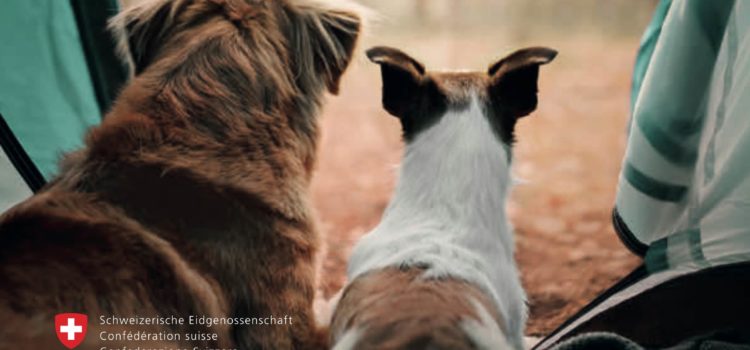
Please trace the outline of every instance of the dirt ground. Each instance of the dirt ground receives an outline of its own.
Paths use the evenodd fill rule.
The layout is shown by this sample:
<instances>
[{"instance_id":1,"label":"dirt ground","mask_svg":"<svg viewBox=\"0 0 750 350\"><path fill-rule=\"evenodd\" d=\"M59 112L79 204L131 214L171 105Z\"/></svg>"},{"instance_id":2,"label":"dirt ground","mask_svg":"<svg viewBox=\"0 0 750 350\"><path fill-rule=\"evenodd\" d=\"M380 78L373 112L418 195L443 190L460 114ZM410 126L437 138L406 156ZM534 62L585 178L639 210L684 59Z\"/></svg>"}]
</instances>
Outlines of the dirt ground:
<instances>
[{"instance_id":1,"label":"dirt ground","mask_svg":"<svg viewBox=\"0 0 750 350\"><path fill-rule=\"evenodd\" d=\"M650 13L649 4L634 9L626 3L614 1L607 4L622 4L621 8L599 8L585 12L582 16L600 16L599 20L570 21L562 31L555 30L555 22L544 24L549 29L533 30L523 18L542 12L558 20L581 15L580 11L569 14L559 9L542 10L511 1L521 8L505 8L506 24L500 25L482 16L484 0L470 1L461 6L446 0L443 9L399 8L394 1L370 2L386 19L372 29L361 48L376 44L397 45L425 62L428 68L463 67L482 69L510 50L530 45L544 45L556 48L560 53L556 61L542 68L540 76L540 103L537 111L519 123L514 158L514 174L524 181L513 189L509 212L516 231L517 258L528 295L531 313L527 333L531 335L547 334L576 311L637 266L640 261L626 250L613 231L610 218L625 141L629 101L630 76L639 38ZM396 181L396 170L402 151L399 123L380 108L380 78L378 68L360 55L343 81L341 95L330 99L322 120L323 133L318 167L313 186L313 195L326 245L321 289L329 297L344 285L347 258L354 243L378 222ZM571 1L582 6L594 6L590 0ZM417 18L406 25L399 20Z\"/></svg>"}]
</instances>

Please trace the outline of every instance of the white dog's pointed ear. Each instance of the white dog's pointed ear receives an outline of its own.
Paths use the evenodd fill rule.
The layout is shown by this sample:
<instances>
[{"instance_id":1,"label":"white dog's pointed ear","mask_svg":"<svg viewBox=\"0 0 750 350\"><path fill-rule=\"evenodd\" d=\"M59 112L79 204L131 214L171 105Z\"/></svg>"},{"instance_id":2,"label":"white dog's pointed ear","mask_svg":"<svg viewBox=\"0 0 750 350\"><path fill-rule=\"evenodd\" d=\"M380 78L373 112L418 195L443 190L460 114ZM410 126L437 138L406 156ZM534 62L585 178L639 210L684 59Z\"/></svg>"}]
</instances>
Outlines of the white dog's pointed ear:
<instances>
[{"instance_id":1,"label":"white dog's pointed ear","mask_svg":"<svg viewBox=\"0 0 750 350\"><path fill-rule=\"evenodd\" d=\"M494 104L501 109L509 111L514 118L519 118L528 115L537 108L537 86L539 66L550 62L557 56L557 51L549 48L539 47L532 47L519 50L491 65L488 70L490 78L489 94Z\"/></svg>"},{"instance_id":2,"label":"white dog's pointed ear","mask_svg":"<svg viewBox=\"0 0 750 350\"><path fill-rule=\"evenodd\" d=\"M368 58L373 62L380 65L383 85L382 92L382 99L383 107L391 114L402 119L408 113L408 109L412 107L415 103L416 99L420 98L421 88L424 80L425 70L424 66L418 61L401 51L397 49L389 47L373 47L367 51Z\"/></svg>"}]
</instances>

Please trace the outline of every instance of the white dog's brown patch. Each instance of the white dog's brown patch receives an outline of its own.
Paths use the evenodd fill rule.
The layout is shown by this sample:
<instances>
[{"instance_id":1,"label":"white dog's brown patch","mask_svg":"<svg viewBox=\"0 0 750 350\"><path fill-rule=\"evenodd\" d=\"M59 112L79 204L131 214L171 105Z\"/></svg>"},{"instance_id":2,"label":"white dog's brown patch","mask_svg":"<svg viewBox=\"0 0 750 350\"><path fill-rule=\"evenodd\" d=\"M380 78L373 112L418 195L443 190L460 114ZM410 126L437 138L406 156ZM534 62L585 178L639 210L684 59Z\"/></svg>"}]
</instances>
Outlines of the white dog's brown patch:
<instances>
[{"instance_id":1,"label":"white dog's brown patch","mask_svg":"<svg viewBox=\"0 0 750 350\"><path fill-rule=\"evenodd\" d=\"M331 327L331 335L335 344L341 342L347 331L354 331L356 335L350 341L353 349L476 349L476 344L464 327L466 321L471 320L481 323L488 321L478 312L476 301L486 310L495 310L493 303L476 287L466 282L451 278L437 280L423 278L424 270L419 268L402 269L388 268L379 271L375 271L357 279L347 287L339 302L334 321ZM493 314L493 322L500 322L500 316Z\"/></svg>"}]
</instances>

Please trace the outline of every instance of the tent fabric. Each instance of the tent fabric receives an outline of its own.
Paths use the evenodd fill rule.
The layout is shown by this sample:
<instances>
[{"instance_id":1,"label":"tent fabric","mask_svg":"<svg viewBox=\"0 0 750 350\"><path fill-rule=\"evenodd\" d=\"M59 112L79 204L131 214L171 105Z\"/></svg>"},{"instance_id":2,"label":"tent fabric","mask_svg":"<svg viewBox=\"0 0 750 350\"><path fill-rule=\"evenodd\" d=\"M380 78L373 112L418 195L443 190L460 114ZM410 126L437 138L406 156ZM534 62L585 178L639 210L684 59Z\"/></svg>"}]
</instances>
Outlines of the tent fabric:
<instances>
[{"instance_id":1,"label":"tent fabric","mask_svg":"<svg viewBox=\"0 0 750 350\"><path fill-rule=\"evenodd\" d=\"M645 75L647 71L652 58L654 50L660 36L663 24L672 2L671 0L663 0L658 3L651 20L641 40L634 68L631 90L631 113L634 108L637 97L641 89ZM637 240L622 221L622 219L616 209L613 212L613 224L618 235L627 248L637 255L643 257L649 247L638 240ZM628 132L632 127L632 122L634 118L630 118L630 125L628 125Z\"/></svg>"},{"instance_id":2,"label":"tent fabric","mask_svg":"<svg viewBox=\"0 0 750 350\"><path fill-rule=\"evenodd\" d=\"M599 350L603 349L614 350L645 350L644 348L633 342L625 338L613 333L601 332L592 332L590 333L582 334L567 340L555 346L552 350Z\"/></svg>"},{"instance_id":3,"label":"tent fabric","mask_svg":"<svg viewBox=\"0 0 750 350\"><path fill-rule=\"evenodd\" d=\"M59 156L64 152L73 150L81 146L85 130L100 121L102 112L99 106L79 34L76 19L70 2L55 0L5 0L0 11L0 71L0 111L33 161L47 179L55 174Z\"/></svg>"},{"instance_id":4,"label":"tent fabric","mask_svg":"<svg viewBox=\"0 0 750 350\"><path fill-rule=\"evenodd\" d=\"M655 10L651 20L641 40L634 69L632 86L631 91L631 110L634 105L643 82L643 79L650 63L656 44L661 33L662 25L671 5L672 0L664 0L659 2Z\"/></svg>"},{"instance_id":5,"label":"tent fabric","mask_svg":"<svg viewBox=\"0 0 750 350\"><path fill-rule=\"evenodd\" d=\"M589 305L581 312L573 317L534 347L535 350L548 349L574 332L581 326L592 319L606 312L617 305L649 290L669 281L692 273L695 270L688 268L676 268L678 269L667 270L655 273L650 275L642 273L640 269L633 272L638 275L637 279L629 281L625 284L617 288L613 288L612 292L604 298L596 300Z\"/></svg>"},{"instance_id":6,"label":"tent fabric","mask_svg":"<svg viewBox=\"0 0 750 350\"><path fill-rule=\"evenodd\" d=\"M750 299L746 298L750 291L750 261L733 264L725 264L696 271L690 267L679 267L650 274L643 274L636 270L638 277L617 287L602 300L598 300L586 307L586 311L573 317L533 349L539 350L553 349L555 344L580 334L605 331L618 334L650 349L669 347L700 335L726 331L744 335L750 340L750 325L747 321L747 316L750 312Z\"/></svg>"},{"instance_id":7,"label":"tent fabric","mask_svg":"<svg viewBox=\"0 0 750 350\"><path fill-rule=\"evenodd\" d=\"M70 0L76 19L83 48L100 110L105 114L118 94L122 84L129 77L129 67L116 56L116 45L110 33L106 29L108 20L119 12L119 0Z\"/></svg>"},{"instance_id":8,"label":"tent fabric","mask_svg":"<svg viewBox=\"0 0 750 350\"><path fill-rule=\"evenodd\" d=\"M31 196L33 193L19 173L15 171L13 165L4 150L0 149L0 195L0 213L8 209L17 203Z\"/></svg>"},{"instance_id":9,"label":"tent fabric","mask_svg":"<svg viewBox=\"0 0 750 350\"><path fill-rule=\"evenodd\" d=\"M750 3L742 1L676 1L669 8L634 105L633 121L618 189L616 209L624 225L637 241L648 247L645 262L648 269L654 272L681 266L692 266L697 269L718 264L750 260L750 161L750 119L747 115L750 110Z\"/></svg>"},{"instance_id":10,"label":"tent fabric","mask_svg":"<svg viewBox=\"0 0 750 350\"><path fill-rule=\"evenodd\" d=\"M85 129L99 122L128 76L127 67L117 59L114 49L114 42L106 30L106 21L119 10L119 2L115 0L6 0L0 13L0 89L0 131L0 142L3 151L0 155L0 212L31 195L56 173L58 156L81 146Z\"/></svg>"},{"instance_id":11,"label":"tent fabric","mask_svg":"<svg viewBox=\"0 0 750 350\"><path fill-rule=\"evenodd\" d=\"M25 183L31 191L36 192L42 188L46 183L46 181L36 166L31 160L0 113L0 147L2 150L5 158L7 158L7 162L3 162L4 165L10 165L6 171L16 173Z\"/></svg>"},{"instance_id":12,"label":"tent fabric","mask_svg":"<svg viewBox=\"0 0 750 350\"><path fill-rule=\"evenodd\" d=\"M40 186L43 179L38 171L23 150L2 116L0 116L0 213L5 211L13 205L27 198L32 195L34 190Z\"/></svg>"}]
</instances>

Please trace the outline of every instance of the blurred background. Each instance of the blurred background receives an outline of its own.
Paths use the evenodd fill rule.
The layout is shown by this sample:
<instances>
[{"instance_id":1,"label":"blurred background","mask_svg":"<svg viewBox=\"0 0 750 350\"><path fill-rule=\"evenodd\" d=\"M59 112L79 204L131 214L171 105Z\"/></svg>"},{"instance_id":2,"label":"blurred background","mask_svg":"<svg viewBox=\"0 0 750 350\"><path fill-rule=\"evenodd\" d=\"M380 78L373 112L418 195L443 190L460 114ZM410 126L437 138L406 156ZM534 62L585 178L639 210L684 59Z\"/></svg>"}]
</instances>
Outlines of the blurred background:
<instances>
[{"instance_id":1,"label":"blurred background","mask_svg":"<svg viewBox=\"0 0 750 350\"><path fill-rule=\"evenodd\" d=\"M428 69L486 69L488 65L513 50L527 46L548 46L560 52L556 60L540 70L539 109L518 124L513 173L524 182L514 188L509 209L516 230L517 258L528 295L531 314L527 334L545 335L601 292L633 269L638 262L619 241L612 228L610 217L624 148L629 107L631 73L640 39L657 1L607 0L359 0L377 13L379 19L369 27L360 51L375 45L387 45L399 48L425 63ZM380 105L380 77L378 68L360 54L343 80L340 95L329 100L322 121L323 136L313 188L314 201L326 242L322 289L328 298L345 283L346 262L352 245L378 222L394 187L402 146L398 121L384 112Z\"/></svg>"}]
</instances>

